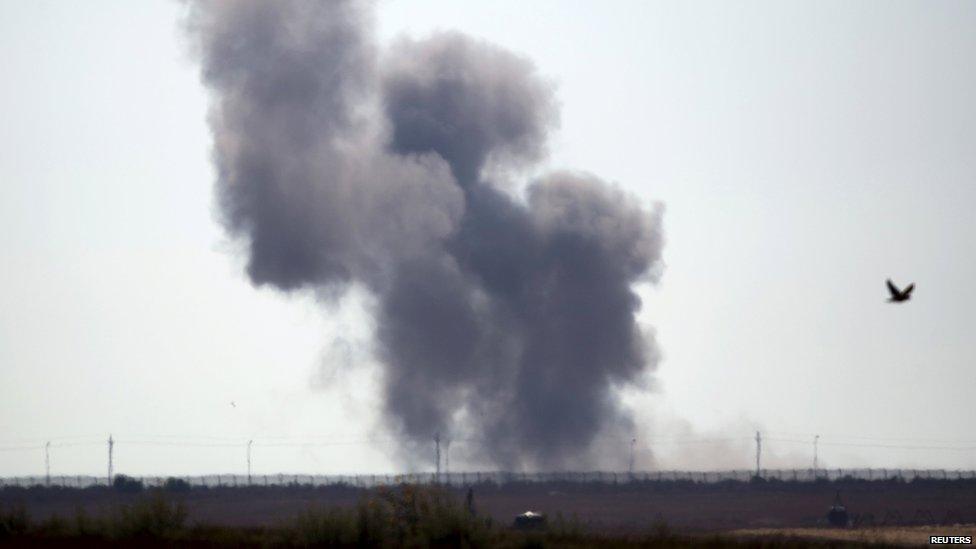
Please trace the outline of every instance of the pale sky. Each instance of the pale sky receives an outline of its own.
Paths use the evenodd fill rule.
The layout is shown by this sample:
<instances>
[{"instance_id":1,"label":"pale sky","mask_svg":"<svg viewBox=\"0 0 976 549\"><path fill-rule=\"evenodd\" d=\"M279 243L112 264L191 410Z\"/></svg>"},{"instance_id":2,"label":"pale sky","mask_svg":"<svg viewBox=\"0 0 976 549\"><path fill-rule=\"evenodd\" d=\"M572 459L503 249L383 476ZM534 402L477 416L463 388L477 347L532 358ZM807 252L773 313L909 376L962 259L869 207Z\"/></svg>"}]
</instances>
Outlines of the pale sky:
<instances>
[{"instance_id":1,"label":"pale sky","mask_svg":"<svg viewBox=\"0 0 976 549\"><path fill-rule=\"evenodd\" d=\"M976 468L974 344L970 333L976 319L976 96L976 4L969 2L630 2L384 0L377 5L379 40L453 28L523 54L556 83L562 121L544 169L571 167L618 183L647 201L665 203L665 271L659 286L643 288L642 324L655 330L664 355L651 388L630 388L621 395L635 411L643 467L727 469L751 467L754 431L762 429L770 466L809 467L813 434L821 433L820 462L826 466ZM400 470L376 413L379 368L366 353L370 326L363 294L352 293L337 310L323 307L311 297L253 288L242 273L243 258L215 221L206 95L179 25L184 7L176 2L2 0L0 4L0 251L0 476L43 473L43 442L52 441L51 474L104 474L108 433L117 438L116 470L133 474L193 474L243 471L246 440L254 439L254 472L361 473ZM898 306L886 303L885 278L917 285L912 301ZM711 438L735 438L717 452Z\"/></svg>"}]
</instances>

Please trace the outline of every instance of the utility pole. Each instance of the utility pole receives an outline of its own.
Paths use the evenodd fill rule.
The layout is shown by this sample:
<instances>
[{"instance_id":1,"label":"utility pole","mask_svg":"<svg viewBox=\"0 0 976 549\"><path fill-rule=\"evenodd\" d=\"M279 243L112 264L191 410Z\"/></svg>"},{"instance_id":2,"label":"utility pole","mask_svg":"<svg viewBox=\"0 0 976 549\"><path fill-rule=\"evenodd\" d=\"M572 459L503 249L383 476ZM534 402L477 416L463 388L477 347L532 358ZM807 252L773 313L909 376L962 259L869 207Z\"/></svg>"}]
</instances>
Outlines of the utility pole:
<instances>
[{"instance_id":1,"label":"utility pole","mask_svg":"<svg viewBox=\"0 0 976 549\"><path fill-rule=\"evenodd\" d=\"M756 477L760 477L761 473L760 463L761 455L761 435L759 431L757 431L756 434Z\"/></svg>"},{"instance_id":2,"label":"utility pole","mask_svg":"<svg viewBox=\"0 0 976 549\"><path fill-rule=\"evenodd\" d=\"M449 440L445 440L444 459L444 468L445 474L450 475L450 465L449 467L450 459L450 445L451 441Z\"/></svg>"},{"instance_id":3,"label":"utility pole","mask_svg":"<svg viewBox=\"0 0 976 549\"><path fill-rule=\"evenodd\" d=\"M630 442L630 451L629 466L628 470L630 475L633 475L634 467L634 454L635 450L636 438L632 438Z\"/></svg>"},{"instance_id":4,"label":"utility pole","mask_svg":"<svg viewBox=\"0 0 976 549\"><path fill-rule=\"evenodd\" d=\"M435 444L436 479L438 483L440 480L440 462L440 437L439 432L435 434L434 438Z\"/></svg>"},{"instance_id":5,"label":"utility pole","mask_svg":"<svg viewBox=\"0 0 976 549\"><path fill-rule=\"evenodd\" d=\"M49 456L50 442L48 441L45 445L45 461L46 481L46 485L50 487L50 461Z\"/></svg>"},{"instance_id":6,"label":"utility pole","mask_svg":"<svg viewBox=\"0 0 976 549\"><path fill-rule=\"evenodd\" d=\"M249 440L247 444L247 482L250 487L251 483L252 479L251 474L251 447L254 440Z\"/></svg>"},{"instance_id":7,"label":"utility pole","mask_svg":"<svg viewBox=\"0 0 976 549\"><path fill-rule=\"evenodd\" d=\"M814 451L813 462L814 478L818 477L817 476L818 462L818 443L819 435L814 435L813 446Z\"/></svg>"},{"instance_id":8,"label":"utility pole","mask_svg":"<svg viewBox=\"0 0 976 549\"><path fill-rule=\"evenodd\" d=\"M113 450L114 442L111 433L108 442L108 484L110 487L112 483L113 467Z\"/></svg>"}]
</instances>

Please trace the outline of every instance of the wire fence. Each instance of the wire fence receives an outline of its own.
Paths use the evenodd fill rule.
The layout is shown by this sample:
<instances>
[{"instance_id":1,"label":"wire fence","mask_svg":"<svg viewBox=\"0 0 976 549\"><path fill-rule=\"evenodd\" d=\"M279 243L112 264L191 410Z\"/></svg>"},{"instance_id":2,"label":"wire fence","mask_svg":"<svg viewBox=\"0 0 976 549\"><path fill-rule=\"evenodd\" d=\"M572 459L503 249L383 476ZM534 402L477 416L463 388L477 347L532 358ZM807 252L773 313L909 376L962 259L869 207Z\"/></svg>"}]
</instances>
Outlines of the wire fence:
<instances>
[{"instance_id":1,"label":"wire fence","mask_svg":"<svg viewBox=\"0 0 976 549\"><path fill-rule=\"evenodd\" d=\"M365 488L403 484L439 484L460 487L491 482L500 485L518 483L580 483L621 484L647 482L679 482L714 483L731 481L750 482L756 475L754 470L715 471L573 472L462 472L442 473L331 475L285 474L263 475L222 474L191 476L154 476L132 477L147 487L163 487L170 478L180 479L192 487L299 486L326 486L343 485ZM805 482L847 480L877 481L894 480L902 481L927 480L976 480L976 470L913 469L763 469L759 477L766 481ZM108 485L107 477L54 475L42 476L0 477L0 487L25 487L44 486L68 488L85 488Z\"/></svg>"}]
</instances>

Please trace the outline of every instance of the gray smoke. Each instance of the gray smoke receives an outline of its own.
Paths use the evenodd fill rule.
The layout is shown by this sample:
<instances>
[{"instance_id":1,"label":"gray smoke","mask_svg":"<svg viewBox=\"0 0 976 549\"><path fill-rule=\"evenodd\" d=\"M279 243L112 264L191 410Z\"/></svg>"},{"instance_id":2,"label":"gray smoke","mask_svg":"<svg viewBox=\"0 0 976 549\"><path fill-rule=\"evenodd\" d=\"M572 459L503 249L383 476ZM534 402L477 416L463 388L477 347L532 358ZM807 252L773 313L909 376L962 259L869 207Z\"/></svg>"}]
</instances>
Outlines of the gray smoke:
<instances>
[{"instance_id":1,"label":"gray smoke","mask_svg":"<svg viewBox=\"0 0 976 549\"><path fill-rule=\"evenodd\" d=\"M647 211L631 196L589 174L558 172L531 181L523 193L505 191L489 174L517 174L545 156L547 135L559 118L552 90L527 59L457 33L443 33L421 41L403 39L382 56L372 35L372 5L349 2L198 2L192 3L188 22L213 100L211 115L219 208L226 230L248 246L248 273L253 282L288 290L309 288L334 294L357 282L376 295L376 349L385 367L385 412L394 431L402 435L404 449L429 448L434 433L469 442L470 454L500 466L532 468L578 466L594 462L593 441L602 433L629 428L630 418L614 398L614 389L639 381L657 362L653 340L641 332L634 318L642 304L631 287L641 280L654 281L660 269L661 211Z\"/></svg>"}]
</instances>

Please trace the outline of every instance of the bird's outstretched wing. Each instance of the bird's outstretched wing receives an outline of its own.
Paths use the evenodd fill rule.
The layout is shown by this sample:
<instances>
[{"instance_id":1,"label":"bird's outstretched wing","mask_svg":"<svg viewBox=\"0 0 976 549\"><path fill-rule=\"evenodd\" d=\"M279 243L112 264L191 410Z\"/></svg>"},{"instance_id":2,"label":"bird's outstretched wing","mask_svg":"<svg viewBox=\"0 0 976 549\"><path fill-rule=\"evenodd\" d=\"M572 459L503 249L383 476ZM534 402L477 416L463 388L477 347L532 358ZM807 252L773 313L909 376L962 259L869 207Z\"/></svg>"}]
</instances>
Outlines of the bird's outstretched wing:
<instances>
[{"instance_id":1,"label":"bird's outstretched wing","mask_svg":"<svg viewBox=\"0 0 976 549\"><path fill-rule=\"evenodd\" d=\"M890 279L886 280L887 287L892 297L897 297L901 295L901 291L894 285Z\"/></svg>"},{"instance_id":2,"label":"bird's outstretched wing","mask_svg":"<svg viewBox=\"0 0 976 549\"><path fill-rule=\"evenodd\" d=\"M914 289L915 286L913 282L912 284L908 285L902 293L904 296L908 297Z\"/></svg>"}]
</instances>

